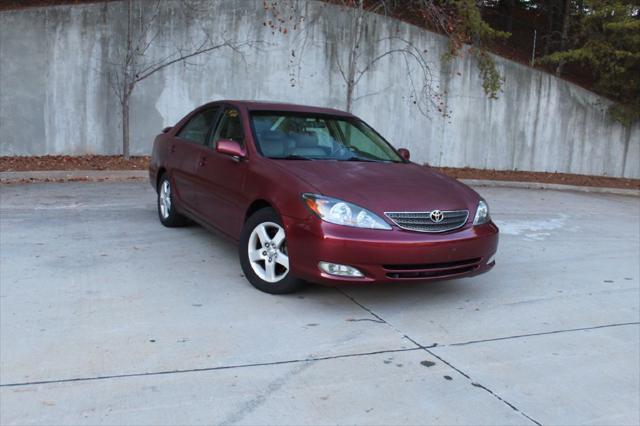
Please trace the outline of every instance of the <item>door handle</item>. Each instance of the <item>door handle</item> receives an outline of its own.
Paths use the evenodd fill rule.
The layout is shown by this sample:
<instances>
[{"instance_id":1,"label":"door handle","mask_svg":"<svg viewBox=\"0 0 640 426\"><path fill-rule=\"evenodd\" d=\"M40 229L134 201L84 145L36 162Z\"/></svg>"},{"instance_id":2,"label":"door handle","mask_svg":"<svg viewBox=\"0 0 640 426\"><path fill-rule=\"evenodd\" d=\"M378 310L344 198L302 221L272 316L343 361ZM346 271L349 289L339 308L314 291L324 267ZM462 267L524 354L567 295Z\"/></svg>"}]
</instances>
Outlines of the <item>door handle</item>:
<instances>
[{"instance_id":1,"label":"door handle","mask_svg":"<svg viewBox=\"0 0 640 426\"><path fill-rule=\"evenodd\" d=\"M171 144L170 147L170 151L171 153L175 153L175 144Z\"/></svg>"},{"instance_id":2,"label":"door handle","mask_svg":"<svg viewBox=\"0 0 640 426\"><path fill-rule=\"evenodd\" d=\"M199 166L204 166L206 165L206 161L207 157L200 157L199 164Z\"/></svg>"}]
</instances>

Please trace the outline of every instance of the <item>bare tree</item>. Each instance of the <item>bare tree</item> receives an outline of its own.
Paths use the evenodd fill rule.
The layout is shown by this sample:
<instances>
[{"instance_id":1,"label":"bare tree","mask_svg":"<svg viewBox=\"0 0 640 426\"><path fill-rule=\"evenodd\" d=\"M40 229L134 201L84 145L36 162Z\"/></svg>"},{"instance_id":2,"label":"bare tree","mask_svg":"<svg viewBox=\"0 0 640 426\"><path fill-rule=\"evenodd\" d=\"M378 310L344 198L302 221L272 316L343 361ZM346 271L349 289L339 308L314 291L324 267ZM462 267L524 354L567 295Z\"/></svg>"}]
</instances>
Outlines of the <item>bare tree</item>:
<instances>
[{"instance_id":1,"label":"bare tree","mask_svg":"<svg viewBox=\"0 0 640 426\"><path fill-rule=\"evenodd\" d=\"M405 77L401 80L408 86L410 98L423 115L427 115L434 107L443 112L442 97L438 92L436 80L432 73L432 68L425 55L425 51L421 49L411 41L395 33L375 38L371 36L375 31L370 27L372 14L388 15L399 8L405 8L410 2L413 8L416 0L408 2L404 0L331 0L329 2L343 7L342 15L346 21L344 28L347 34L346 43L342 45L333 45L336 68L345 86L345 110L352 111L355 102L378 93L369 93L359 94L357 88L367 74L374 71L380 61L394 57L403 62L405 66ZM300 74L303 52L309 48L309 32L323 19L335 18L335 12L328 7L323 11L318 12L316 16L305 16L304 26L296 37L298 46L297 51L292 50L291 55L290 66L297 69L297 80L301 79ZM425 7L425 13L436 14L440 12L428 2L429 8ZM296 73L292 71L291 76L293 87ZM321 10L327 6L321 5Z\"/></svg>"},{"instance_id":2,"label":"bare tree","mask_svg":"<svg viewBox=\"0 0 640 426\"><path fill-rule=\"evenodd\" d=\"M240 42L227 40L222 33L214 39L208 31L204 30L200 40L188 46L173 46L170 54L160 57L151 57L150 52L150 47L157 43L161 35L161 26L159 20L161 8L161 1L157 0L151 7L145 8L150 2L141 3L137 14L134 14L134 0L125 0L127 22L125 48L121 53L119 62L114 64L112 86L120 102L122 123L122 150L124 158L128 159L130 155L130 102L132 94L139 83L154 74L177 63L187 63L190 58L209 53L222 48L228 48L237 53L242 46L249 45L255 42ZM187 10L192 6L186 2L181 5Z\"/></svg>"},{"instance_id":3,"label":"bare tree","mask_svg":"<svg viewBox=\"0 0 640 426\"><path fill-rule=\"evenodd\" d=\"M437 86L437 82L432 73L432 68L425 56L426 51L421 49L411 41L398 35L389 35L372 40L364 41L365 35L371 30L367 27L370 14L386 15L399 7L396 0L378 0L374 1L356 0L341 0L342 5L348 7L348 29L350 33L346 63L337 55L337 68L346 86L346 109L351 112L354 102L374 94L370 93L356 96L356 88L366 74L373 71L378 62L386 58L396 57L405 63L405 80L410 92L409 97L423 115L427 116L431 110L436 109L445 114L442 98ZM434 20L440 18L435 16L439 11L430 3L425 8L426 13L434 14ZM374 54L365 54L364 42L371 43ZM406 2L401 6L406 7Z\"/></svg>"},{"instance_id":4,"label":"bare tree","mask_svg":"<svg viewBox=\"0 0 640 426\"><path fill-rule=\"evenodd\" d=\"M378 61L391 56L398 57L404 61L406 66L406 80L410 86L412 100L425 116L433 107L445 116L449 116L450 112L446 110L444 98L432 73L432 65L424 59L426 51L422 50L411 41L396 34L374 40L371 35L375 31L370 27L371 13L404 17L411 16L410 20L425 28L444 34L449 38L449 51L440 58L444 64L457 56L464 45L470 45L468 51L477 59L477 66L481 76L483 89L490 99L496 99L504 81L492 57L486 51L487 42L506 38L510 34L492 29L482 18L478 6L484 0L462 0L458 1L438 0L325 0L331 3L342 5L347 9L346 13L350 18L346 26L350 34L348 44L349 51L348 58L338 64L339 71L346 85L346 105L349 110L358 98L354 97L358 83L367 72L372 71ZM361 54L366 50L368 55Z\"/></svg>"}]
</instances>

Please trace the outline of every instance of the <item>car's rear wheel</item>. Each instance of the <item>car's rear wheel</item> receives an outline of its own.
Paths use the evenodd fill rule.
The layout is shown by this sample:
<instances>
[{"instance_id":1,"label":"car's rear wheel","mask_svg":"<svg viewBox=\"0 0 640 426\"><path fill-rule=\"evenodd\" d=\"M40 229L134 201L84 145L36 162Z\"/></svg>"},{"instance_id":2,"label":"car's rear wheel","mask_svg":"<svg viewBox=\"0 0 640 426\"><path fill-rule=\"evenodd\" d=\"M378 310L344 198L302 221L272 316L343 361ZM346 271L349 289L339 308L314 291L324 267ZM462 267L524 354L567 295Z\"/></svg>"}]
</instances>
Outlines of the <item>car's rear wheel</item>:
<instances>
[{"instance_id":1,"label":"car's rear wheel","mask_svg":"<svg viewBox=\"0 0 640 426\"><path fill-rule=\"evenodd\" d=\"M187 221L185 217L178 213L175 206L173 192L171 182L168 176L165 173L160 179L158 190L157 203L159 219L164 226L169 227L177 227L186 225Z\"/></svg>"},{"instance_id":2,"label":"car's rear wheel","mask_svg":"<svg viewBox=\"0 0 640 426\"><path fill-rule=\"evenodd\" d=\"M241 234L239 249L239 255L242 268L245 275L252 285L258 289L267 293L278 294L290 293L299 290L305 282L292 276L290 272L289 255L285 230L283 225L277 213L272 208L265 208L256 212L247 220Z\"/></svg>"}]
</instances>

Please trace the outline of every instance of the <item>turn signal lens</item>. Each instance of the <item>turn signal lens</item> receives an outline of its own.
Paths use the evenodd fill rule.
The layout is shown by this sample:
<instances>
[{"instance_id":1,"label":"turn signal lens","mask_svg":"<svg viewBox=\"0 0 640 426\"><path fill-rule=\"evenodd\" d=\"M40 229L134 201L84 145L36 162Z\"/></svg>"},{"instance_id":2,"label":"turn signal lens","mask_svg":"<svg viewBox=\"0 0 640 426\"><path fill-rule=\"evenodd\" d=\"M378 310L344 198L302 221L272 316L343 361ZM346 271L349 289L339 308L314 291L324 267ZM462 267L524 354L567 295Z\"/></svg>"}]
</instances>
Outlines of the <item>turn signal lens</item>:
<instances>
[{"instance_id":1,"label":"turn signal lens","mask_svg":"<svg viewBox=\"0 0 640 426\"><path fill-rule=\"evenodd\" d=\"M306 193L302 195L304 201L311 211L324 221L335 224L362 228L392 230L391 226L381 218L375 214L363 208L348 202L333 198L320 195Z\"/></svg>"}]
</instances>

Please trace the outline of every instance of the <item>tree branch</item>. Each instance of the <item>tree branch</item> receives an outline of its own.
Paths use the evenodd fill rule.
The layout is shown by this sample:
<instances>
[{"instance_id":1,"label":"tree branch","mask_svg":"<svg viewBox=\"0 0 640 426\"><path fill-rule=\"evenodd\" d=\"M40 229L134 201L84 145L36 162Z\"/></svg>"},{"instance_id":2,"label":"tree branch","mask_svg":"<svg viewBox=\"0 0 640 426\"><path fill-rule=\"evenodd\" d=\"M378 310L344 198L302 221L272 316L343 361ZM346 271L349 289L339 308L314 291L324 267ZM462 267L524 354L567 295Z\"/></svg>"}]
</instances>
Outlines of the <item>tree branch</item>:
<instances>
[{"instance_id":1,"label":"tree branch","mask_svg":"<svg viewBox=\"0 0 640 426\"><path fill-rule=\"evenodd\" d=\"M178 57L174 59L156 66L143 73L139 74L135 79L136 83L141 81L145 79L151 75L169 66L176 63L198 55L212 51L224 47L229 47L229 44L227 42L223 42L223 43L205 48L199 49L188 54L183 54Z\"/></svg>"}]
</instances>

